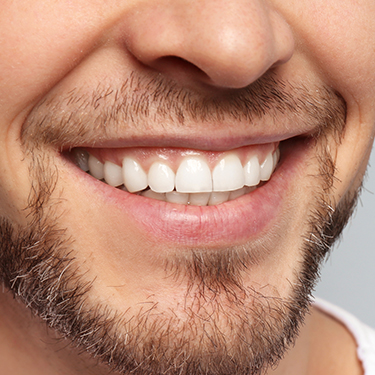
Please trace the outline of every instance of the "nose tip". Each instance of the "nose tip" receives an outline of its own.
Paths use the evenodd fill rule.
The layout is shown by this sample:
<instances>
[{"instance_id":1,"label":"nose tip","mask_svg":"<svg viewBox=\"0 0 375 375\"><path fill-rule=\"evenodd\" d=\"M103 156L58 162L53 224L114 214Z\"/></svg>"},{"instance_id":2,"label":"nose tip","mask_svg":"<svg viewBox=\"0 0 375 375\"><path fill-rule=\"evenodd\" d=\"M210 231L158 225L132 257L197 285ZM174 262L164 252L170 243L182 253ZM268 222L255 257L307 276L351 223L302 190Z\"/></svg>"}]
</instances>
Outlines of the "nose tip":
<instances>
[{"instance_id":1,"label":"nose tip","mask_svg":"<svg viewBox=\"0 0 375 375\"><path fill-rule=\"evenodd\" d=\"M249 2L244 0L236 1L219 0L193 1L174 0L163 6L155 6L143 12L137 12L127 25L127 46L136 59L146 66L171 76L174 80L198 81L202 81L210 85L227 88L240 88L248 86L272 67L287 62L292 56L294 49L294 41L292 33L285 19L261 0Z\"/></svg>"},{"instance_id":2,"label":"nose tip","mask_svg":"<svg viewBox=\"0 0 375 375\"><path fill-rule=\"evenodd\" d=\"M232 24L224 24L212 36L212 31L206 35L201 37L199 42L190 41L189 49L185 58L204 72L212 85L230 88L239 88L246 87L266 72L269 68L284 63L290 59L293 53L294 47L294 41L289 29L286 25L285 30L281 30L281 25L277 25L276 20L266 20L257 21L262 24L255 25L255 21L247 23L243 21L244 25ZM278 33L282 31L284 35ZM275 32L276 27L279 31Z\"/></svg>"}]
</instances>

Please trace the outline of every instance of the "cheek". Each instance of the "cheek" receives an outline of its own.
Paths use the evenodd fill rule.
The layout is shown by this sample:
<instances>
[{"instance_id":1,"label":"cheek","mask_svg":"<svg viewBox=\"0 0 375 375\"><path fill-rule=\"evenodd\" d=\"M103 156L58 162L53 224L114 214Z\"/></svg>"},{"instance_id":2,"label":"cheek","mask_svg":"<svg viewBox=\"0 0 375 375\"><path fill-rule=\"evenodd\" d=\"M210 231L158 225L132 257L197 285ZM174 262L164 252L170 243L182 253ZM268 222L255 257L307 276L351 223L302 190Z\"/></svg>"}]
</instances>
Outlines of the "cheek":
<instances>
[{"instance_id":1,"label":"cheek","mask_svg":"<svg viewBox=\"0 0 375 375\"><path fill-rule=\"evenodd\" d=\"M101 0L79 0L72 2L63 1L51 2L40 0L21 0L16 2L8 1L0 2L0 47L1 51L0 66L0 112L5 119L5 112L9 120L33 103L42 95L49 91L57 82L76 66L89 54L98 38L99 30L106 27L105 22L112 22L115 17L114 10Z\"/></svg>"},{"instance_id":2,"label":"cheek","mask_svg":"<svg viewBox=\"0 0 375 375\"><path fill-rule=\"evenodd\" d=\"M333 192L336 203L349 191L359 187L363 177L371 150L374 135L375 113L375 23L372 18L375 13L375 1L361 0L354 2L350 0L344 0L339 2L332 0L317 0L313 2L307 1L299 1L294 13L294 17L299 14L299 18L294 18L295 31L298 36L298 45L314 63L322 80L337 91L345 100L347 107L347 118L344 136L341 143L337 149L335 188Z\"/></svg>"},{"instance_id":3,"label":"cheek","mask_svg":"<svg viewBox=\"0 0 375 375\"><path fill-rule=\"evenodd\" d=\"M289 22L295 34L297 49L301 50L314 64L323 81L335 88L348 102L361 100L367 95L375 96L375 22L373 21L375 12L375 2L371 0L344 0L340 1L334 0L304 0L287 2L280 0L275 0L278 9Z\"/></svg>"},{"instance_id":4,"label":"cheek","mask_svg":"<svg viewBox=\"0 0 375 375\"><path fill-rule=\"evenodd\" d=\"M335 186L334 193L336 195L335 199L337 203L349 190L358 189L360 186L367 167L368 161L372 148L374 136L374 120L372 114L369 114L367 119L363 122L360 121L357 116L351 116L349 112L344 137L342 142L338 148L336 162Z\"/></svg>"},{"instance_id":5,"label":"cheek","mask_svg":"<svg viewBox=\"0 0 375 375\"><path fill-rule=\"evenodd\" d=\"M0 217L6 217L15 222L25 223L25 212L30 194L30 190L31 184L29 164L30 160L25 155L20 148L19 134L20 124L14 124L18 121L16 119L10 126L0 119L0 122L0 186Z\"/></svg>"}]
</instances>

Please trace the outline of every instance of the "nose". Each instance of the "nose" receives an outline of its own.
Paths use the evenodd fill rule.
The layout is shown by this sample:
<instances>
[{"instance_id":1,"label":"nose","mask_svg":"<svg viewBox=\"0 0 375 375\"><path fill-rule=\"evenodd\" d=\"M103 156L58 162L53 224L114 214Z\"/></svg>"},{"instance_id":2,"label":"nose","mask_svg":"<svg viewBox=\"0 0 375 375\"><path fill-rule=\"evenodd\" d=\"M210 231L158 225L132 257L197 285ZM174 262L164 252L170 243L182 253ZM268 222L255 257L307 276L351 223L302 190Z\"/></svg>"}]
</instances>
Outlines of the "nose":
<instances>
[{"instance_id":1,"label":"nose","mask_svg":"<svg viewBox=\"0 0 375 375\"><path fill-rule=\"evenodd\" d=\"M137 60L148 67L170 76L174 79L192 83L198 81L214 86L229 88L241 88L249 85L272 67L286 62L291 58L294 48L293 34L286 20L264 0L167 0L153 1L143 3L127 18L124 31L126 47Z\"/></svg>"}]
</instances>

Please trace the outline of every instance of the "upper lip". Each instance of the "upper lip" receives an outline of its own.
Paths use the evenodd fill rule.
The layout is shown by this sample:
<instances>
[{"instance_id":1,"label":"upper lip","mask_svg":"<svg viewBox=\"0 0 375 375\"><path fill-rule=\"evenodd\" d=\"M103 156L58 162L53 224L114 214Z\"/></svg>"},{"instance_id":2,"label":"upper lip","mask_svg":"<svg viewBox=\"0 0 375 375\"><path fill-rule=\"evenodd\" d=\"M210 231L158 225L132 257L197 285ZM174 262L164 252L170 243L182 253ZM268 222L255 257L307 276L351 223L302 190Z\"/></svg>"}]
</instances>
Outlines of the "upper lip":
<instances>
[{"instance_id":1,"label":"upper lip","mask_svg":"<svg viewBox=\"0 0 375 375\"><path fill-rule=\"evenodd\" d=\"M56 145L59 150L65 150L76 147L105 148L149 147L175 147L191 149L218 151L228 150L250 145L278 142L299 136L308 136L319 132L321 124L327 119L323 116L336 116L331 113L321 115L320 108L335 95L322 89L323 94L316 99L309 97L309 90L300 95L298 89L290 93L276 90L278 86L265 78L266 95L262 89L258 98L254 90L250 96L242 96L237 93L237 102L228 94L226 99L215 103L215 97L211 98L202 95L191 102L182 99L177 95L175 101L182 100L174 106L173 97L154 98L155 93L147 91L147 87L139 91L132 91L122 100L117 99L117 93L122 89L97 92L88 88L71 93L55 93L36 106L30 117L36 117L31 133L45 134L45 142ZM199 100L210 100L211 105L205 106L195 115L195 107ZM150 99L149 103L146 99L147 108L142 108L143 90ZM262 98L267 95L276 98L270 102ZM27 132L28 122L23 130Z\"/></svg>"},{"instance_id":2,"label":"upper lip","mask_svg":"<svg viewBox=\"0 0 375 375\"><path fill-rule=\"evenodd\" d=\"M164 129L160 126L150 127L150 131L146 132L141 129L132 131L123 131L114 130L112 135L109 131L106 135L85 136L81 138L77 138L74 142L68 144L62 145L61 149L65 150L77 147L104 148L123 148L146 147L175 148L179 148L208 151L222 151L235 149L246 146L265 144L276 142L281 142L288 139L300 137L309 137L316 132L316 127L303 127L293 128L285 125L285 129L277 130L273 130L261 125L254 128L252 124L241 125L237 127L232 124L230 126L223 125L195 124L194 128L186 128Z\"/></svg>"}]
</instances>

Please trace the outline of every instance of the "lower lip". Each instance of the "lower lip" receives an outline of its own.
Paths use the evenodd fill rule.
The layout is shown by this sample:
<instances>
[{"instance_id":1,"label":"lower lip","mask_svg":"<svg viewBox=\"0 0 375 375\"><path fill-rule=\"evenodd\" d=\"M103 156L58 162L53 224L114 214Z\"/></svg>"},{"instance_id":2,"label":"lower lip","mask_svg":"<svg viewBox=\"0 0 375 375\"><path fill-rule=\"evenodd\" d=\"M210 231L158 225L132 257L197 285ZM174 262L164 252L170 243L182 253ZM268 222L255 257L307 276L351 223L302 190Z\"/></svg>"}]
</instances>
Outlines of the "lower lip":
<instances>
[{"instance_id":1,"label":"lower lip","mask_svg":"<svg viewBox=\"0 0 375 375\"><path fill-rule=\"evenodd\" d=\"M281 209L286 198L289 184L301 162L302 151L306 149L306 142L293 142L293 147L284 146L282 152L282 161L268 182L252 192L234 200L215 206L198 206L180 205L151 199L122 191L95 179L86 173L85 177L89 179L90 185L94 187L93 195L101 196L107 205L113 204L115 210L121 210L120 214L130 219L136 224L137 230L141 230L148 236L154 237L156 241L166 243L185 246L207 246L236 245L259 237L270 229L281 215Z\"/></svg>"}]
</instances>

